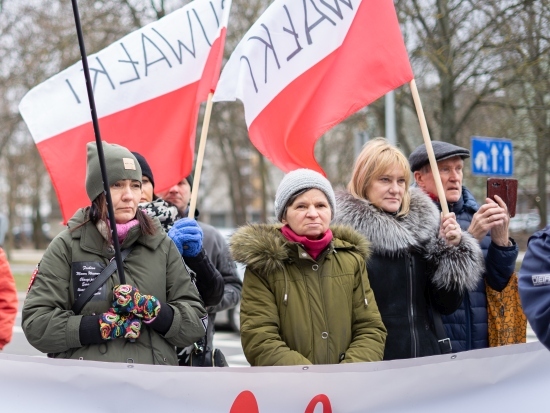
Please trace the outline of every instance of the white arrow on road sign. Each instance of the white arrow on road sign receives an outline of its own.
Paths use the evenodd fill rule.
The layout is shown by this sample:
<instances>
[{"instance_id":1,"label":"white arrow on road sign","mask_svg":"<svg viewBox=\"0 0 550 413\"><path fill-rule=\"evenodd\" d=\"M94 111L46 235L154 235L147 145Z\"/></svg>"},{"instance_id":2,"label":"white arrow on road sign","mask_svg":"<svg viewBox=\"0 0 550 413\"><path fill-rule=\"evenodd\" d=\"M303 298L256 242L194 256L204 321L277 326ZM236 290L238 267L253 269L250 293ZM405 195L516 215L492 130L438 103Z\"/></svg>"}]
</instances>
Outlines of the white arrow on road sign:
<instances>
[{"instance_id":1,"label":"white arrow on road sign","mask_svg":"<svg viewBox=\"0 0 550 413\"><path fill-rule=\"evenodd\" d=\"M489 175L512 176L514 169L514 153L512 141L508 139L472 136L471 141L472 175Z\"/></svg>"},{"instance_id":2,"label":"white arrow on road sign","mask_svg":"<svg viewBox=\"0 0 550 413\"><path fill-rule=\"evenodd\" d=\"M487 157L485 153L480 151L481 152L478 152L475 158L474 162L477 170L484 172L487 172Z\"/></svg>"},{"instance_id":3,"label":"white arrow on road sign","mask_svg":"<svg viewBox=\"0 0 550 413\"><path fill-rule=\"evenodd\" d=\"M508 146L506 145L503 150L504 160L505 161L504 166L504 172L507 173L510 171L510 160L511 152Z\"/></svg>"},{"instance_id":4,"label":"white arrow on road sign","mask_svg":"<svg viewBox=\"0 0 550 413\"><path fill-rule=\"evenodd\" d=\"M491 147L492 167L492 172L495 173L498 171L498 149L494 143Z\"/></svg>"}]
</instances>

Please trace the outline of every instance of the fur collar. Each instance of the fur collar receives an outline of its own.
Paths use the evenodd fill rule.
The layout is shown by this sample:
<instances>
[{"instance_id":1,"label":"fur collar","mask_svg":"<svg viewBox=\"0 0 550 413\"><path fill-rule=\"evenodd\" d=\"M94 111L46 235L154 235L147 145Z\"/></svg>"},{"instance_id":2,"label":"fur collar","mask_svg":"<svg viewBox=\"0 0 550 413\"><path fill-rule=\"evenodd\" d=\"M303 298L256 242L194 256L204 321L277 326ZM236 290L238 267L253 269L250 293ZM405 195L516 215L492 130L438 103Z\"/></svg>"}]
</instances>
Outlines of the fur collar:
<instances>
[{"instance_id":1,"label":"fur collar","mask_svg":"<svg viewBox=\"0 0 550 413\"><path fill-rule=\"evenodd\" d=\"M229 244L233 259L244 264L260 273L269 273L283 269L285 263L290 257L290 247L293 243L287 240L280 232L281 225L251 224L238 229L231 238ZM346 249L355 251L365 258L371 254L368 241L356 231L348 226L329 226L333 233L333 240L329 249Z\"/></svg>"},{"instance_id":2,"label":"fur collar","mask_svg":"<svg viewBox=\"0 0 550 413\"><path fill-rule=\"evenodd\" d=\"M335 195L337 203L335 223L349 225L358 231L370 241L373 252L379 254L385 253L398 254L412 248L420 248L437 235L439 227L439 212L431 199L418 188L410 188L411 198L410 212L404 217L396 217L382 211L373 205L368 200L356 198L347 192L339 191Z\"/></svg>"}]
</instances>

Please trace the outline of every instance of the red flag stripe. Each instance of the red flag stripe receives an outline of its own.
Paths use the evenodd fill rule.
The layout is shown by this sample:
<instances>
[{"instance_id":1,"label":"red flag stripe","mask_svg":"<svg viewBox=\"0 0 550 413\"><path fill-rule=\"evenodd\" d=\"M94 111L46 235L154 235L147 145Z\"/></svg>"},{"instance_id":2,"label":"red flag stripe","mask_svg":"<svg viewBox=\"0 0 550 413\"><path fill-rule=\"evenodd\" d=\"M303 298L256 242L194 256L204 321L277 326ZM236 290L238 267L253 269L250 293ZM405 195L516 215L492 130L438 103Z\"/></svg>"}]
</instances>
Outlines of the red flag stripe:
<instances>
[{"instance_id":1,"label":"red flag stripe","mask_svg":"<svg viewBox=\"0 0 550 413\"><path fill-rule=\"evenodd\" d=\"M155 175L155 191L159 192L166 189L189 174L192 168L195 144L195 133L200 102L205 100L212 86L212 74L217 73L216 68L223 43L222 35L214 42L203 72L211 77L203 76L201 81L193 83L164 95L99 119L102 140L118 144L145 155ZM84 186L86 170L86 143L95 140L91 120L90 122L37 143L38 150L52 179L53 185L58 197L63 218L65 223L80 208L90 204Z\"/></svg>"},{"instance_id":2,"label":"red flag stripe","mask_svg":"<svg viewBox=\"0 0 550 413\"><path fill-rule=\"evenodd\" d=\"M250 139L259 151L285 172L302 167L322 171L314 156L314 145L321 135L350 115L392 90L413 79L412 71L397 19L392 0L366 1L360 3L342 44L338 48L318 62L313 64L290 82L250 121L249 128ZM245 99L244 103L246 111L262 100Z\"/></svg>"},{"instance_id":3,"label":"red flag stripe","mask_svg":"<svg viewBox=\"0 0 550 413\"><path fill-rule=\"evenodd\" d=\"M195 101L198 82L178 90L123 111L99 119L102 140L109 143L116 143L143 154L147 154L147 158L155 175L156 191L170 186L176 176L185 177L191 170L195 142L186 138L194 133L198 106ZM65 222L80 208L90 204L84 186L86 170L86 143L95 140L91 122L38 143L37 147L50 175L58 197L63 217ZM170 112L178 113L179 117L167 116ZM165 143L158 146L158 142Z\"/></svg>"}]
</instances>

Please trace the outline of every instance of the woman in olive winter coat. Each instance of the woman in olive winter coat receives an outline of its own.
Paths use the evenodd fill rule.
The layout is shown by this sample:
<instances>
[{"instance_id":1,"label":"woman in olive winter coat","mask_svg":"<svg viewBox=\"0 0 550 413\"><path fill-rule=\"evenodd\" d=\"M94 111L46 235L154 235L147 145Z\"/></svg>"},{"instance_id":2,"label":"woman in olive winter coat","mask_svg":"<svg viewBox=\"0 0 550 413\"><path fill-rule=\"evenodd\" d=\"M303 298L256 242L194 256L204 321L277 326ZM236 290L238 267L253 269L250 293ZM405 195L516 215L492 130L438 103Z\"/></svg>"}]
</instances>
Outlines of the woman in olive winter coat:
<instances>
[{"instance_id":1,"label":"woman in olive winter coat","mask_svg":"<svg viewBox=\"0 0 550 413\"><path fill-rule=\"evenodd\" d=\"M121 285L116 270L77 315L72 311L73 303L114 256L105 198L95 144L88 144L88 167L85 187L93 206L77 211L68 224L68 228L54 239L44 254L25 300L22 317L22 326L29 344L52 357L147 364L178 365L175 347L185 347L205 335L206 312L175 245L162 230L158 220L152 220L138 208L141 192L142 172L134 156L124 147L104 143L103 147L118 236L122 250L132 248L123 265L127 284Z\"/></svg>"},{"instance_id":2,"label":"woman in olive winter coat","mask_svg":"<svg viewBox=\"0 0 550 413\"><path fill-rule=\"evenodd\" d=\"M241 339L245 356L252 366L323 364L375 361L382 360L386 332L371 289L365 268L365 258L369 253L368 242L354 230L344 227L329 227L334 211L334 194L330 184L321 174L310 170L300 169L287 174L277 189L275 208L278 218L284 225L250 225L240 228L231 239L230 248L235 260L246 264L241 309Z\"/></svg>"},{"instance_id":3,"label":"woman in olive winter coat","mask_svg":"<svg viewBox=\"0 0 550 413\"><path fill-rule=\"evenodd\" d=\"M410 358L441 354L442 350L449 349L449 340L438 343L446 337L437 337L434 322L434 309L441 314L450 314L460 306L465 291L474 289L483 271L483 259L479 244L467 232L462 232L452 212L441 218L431 199L419 189L409 188L410 176L408 161L401 152L379 137L366 144L356 161L347 192L336 193L337 212L335 222L352 226L370 241L372 253L367 265L370 281L388 334L384 356L385 360Z\"/></svg>"}]
</instances>

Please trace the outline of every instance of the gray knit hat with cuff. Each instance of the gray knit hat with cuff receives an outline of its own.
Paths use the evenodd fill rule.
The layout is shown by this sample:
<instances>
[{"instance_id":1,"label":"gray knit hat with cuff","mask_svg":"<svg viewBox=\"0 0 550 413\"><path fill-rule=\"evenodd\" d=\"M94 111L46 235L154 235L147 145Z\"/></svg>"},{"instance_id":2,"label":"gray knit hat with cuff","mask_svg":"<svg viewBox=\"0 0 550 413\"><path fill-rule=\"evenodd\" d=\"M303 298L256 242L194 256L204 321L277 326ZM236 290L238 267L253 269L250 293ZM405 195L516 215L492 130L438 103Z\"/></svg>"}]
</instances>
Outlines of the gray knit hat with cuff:
<instances>
[{"instance_id":1,"label":"gray knit hat with cuff","mask_svg":"<svg viewBox=\"0 0 550 413\"><path fill-rule=\"evenodd\" d=\"M436 161L441 161L452 157L459 156L463 159L470 158L470 153L468 149L445 142L439 141L432 141L432 145ZM424 166L428 164L429 160L425 144L419 146L410 154L409 159L410 167L412 172L418 171Z\"/></svg>"},{"instance_id":2,"label":"gray knit hat with cuff","mask_svg":"<svg viewBox=\"0 0 550 413\"><path fill-rule=\"evenodd\" d=\"M142 183L142 170L135 156L129 150L124 147L119 145L102 142L109 187L119 180L137 180ZM91 202L104 191L103 183L98 155L97 147L95 142L89 142L87 145L87 161L86 184L86 191Z\"/></svg>"},{"instance_id":3,"label":"gray knit hat with cuff","mask_svg":"<svg viewBox=\"0 0 550 413\"><path fill-rule=\"evenodd\" d=\"M334 191L329 181L322 175L315 171L307 169L297 169L286 174L279 185L276 192L274 205L275 211L278 221L282 221L285 208L290 198L295 194L300 191L308 189L317 189L323 192L326 196L331 208L333 218L334 217L336 204Z\"/></svg>"}]
</instances>

